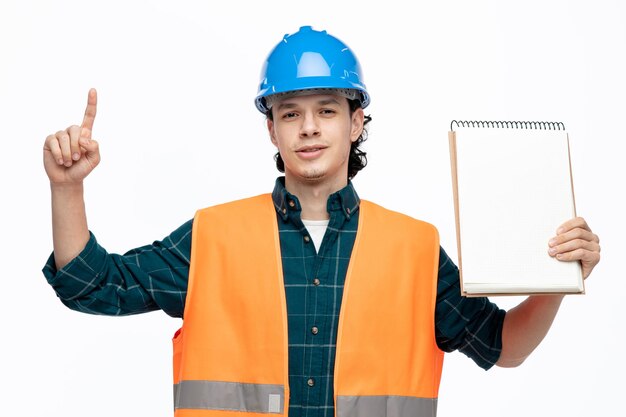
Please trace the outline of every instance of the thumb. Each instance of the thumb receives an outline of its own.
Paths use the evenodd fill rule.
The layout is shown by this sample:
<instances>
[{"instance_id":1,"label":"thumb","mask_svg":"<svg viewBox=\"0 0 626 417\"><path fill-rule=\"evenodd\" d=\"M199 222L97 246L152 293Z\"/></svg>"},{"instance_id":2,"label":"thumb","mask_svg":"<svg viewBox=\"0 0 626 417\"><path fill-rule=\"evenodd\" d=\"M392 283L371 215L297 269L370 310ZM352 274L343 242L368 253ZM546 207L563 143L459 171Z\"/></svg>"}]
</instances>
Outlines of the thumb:
<instances>
[{"instance_id":1,"label":"thumb","mask_svg":"<svg viewBox=\"0 0 626 417\"><path fill-rule=\"evenodd\" d=\"M79 144L83 147L84 147L87 152L96 152L98 148L98 144L96 140L91 139L83 137L82 136L79 140Z\"/></svg>"},{"instance_id":2,"label":"thumb","mask_svg":"<svg viewBox=\"0 0 626 417\"><path fill-rule=\"evenodd\" d=\"M87 159L91 160L97 164L99 161L99 145L97 141L92 139L81 137L79 141L80 146L85 149L85 155Z\"/></svg>"}]
</instances>

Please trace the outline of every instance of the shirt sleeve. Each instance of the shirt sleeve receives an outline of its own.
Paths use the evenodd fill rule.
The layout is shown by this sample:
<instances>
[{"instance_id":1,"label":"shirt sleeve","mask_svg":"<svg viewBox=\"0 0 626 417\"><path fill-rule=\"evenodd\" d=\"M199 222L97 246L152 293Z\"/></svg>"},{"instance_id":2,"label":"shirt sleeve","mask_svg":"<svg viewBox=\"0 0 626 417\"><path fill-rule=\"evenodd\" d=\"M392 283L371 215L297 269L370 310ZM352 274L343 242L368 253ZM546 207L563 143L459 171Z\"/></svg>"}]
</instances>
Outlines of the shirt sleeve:
<instances>
[{"instance_id":1,"label":"shirt sleeve","mask_svg":"<svg viewBox=\"0 0 626 417\"><path fill-rule=\"evenodd\" d=\"M436 341L440 349L447 352L458 350L473 360L477 365L486 370L492 367L498 361L502 347L502 327L506 312L499 308L486 297L465 297L461 295L458 267L451 261L444 250L440 247L440 253L438 279L438 288L435 318Z\"/></svg>"},{"instance_id":2,"label":"shirt sleeve","mask_svg":"<svg viewBox=\"0 0 626 417\"><path fill-rule=\"evenodd\" d=\"M184 309L188 280L189 262L191 250L191 236L193 220L189 220L164 239L132 250L122 255L108 253L97 241L91 231L89 240L82 252L65 266L58 271L55 266L54 253L52 253L43 269L43 274L62 302L72 310L93 314L118 316L142 313L161 309L172 317L182 317Z\"/></svg>"}]
</instances>

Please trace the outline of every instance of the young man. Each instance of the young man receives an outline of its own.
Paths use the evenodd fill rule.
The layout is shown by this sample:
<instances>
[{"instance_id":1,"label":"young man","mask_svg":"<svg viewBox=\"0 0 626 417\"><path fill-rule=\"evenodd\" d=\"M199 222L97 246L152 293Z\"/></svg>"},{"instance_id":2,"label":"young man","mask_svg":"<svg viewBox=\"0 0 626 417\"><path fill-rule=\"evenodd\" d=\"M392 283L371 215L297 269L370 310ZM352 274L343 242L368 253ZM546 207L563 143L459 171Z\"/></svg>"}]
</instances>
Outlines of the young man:
<instances>
[{"instance_id":1,"label":"young man","mask_svg":"<svg viewBox=\"0 0 626 417\"><path fill-rule=\"evenodd\" d=\"M272 193L204 209L165 239L121 255L107 254L88 230L83 198L83 180L100 162L98 143L91 138L97 103L96 91L91 89L83 123L48 136L44 148L44 164L51 183L54 252L43 271L60 298L69 308L95 314L124 315L162 309L171 316L184 318L183 326L174 339L174 411L178 416L288 414L292 416L395 416L435 416L444 351L460 350L482 367L519 365L544 338L558 310L563 296L532 296L506 313L485 298L460 297L458 270L440 247L435 227L360 199L349 180L365 165L365 154L359 149L369 118L363 113L370 101L356 56L341 40L304 26L296 33L285 37L268 56L255 104L266 116L270 139L277 148L277 167L286 174L277 180ZM585 279L599 260L599 241L581 217L565 222L547 243L549 254L560 260L581 262Z\"/></svg>"}]
</instances>

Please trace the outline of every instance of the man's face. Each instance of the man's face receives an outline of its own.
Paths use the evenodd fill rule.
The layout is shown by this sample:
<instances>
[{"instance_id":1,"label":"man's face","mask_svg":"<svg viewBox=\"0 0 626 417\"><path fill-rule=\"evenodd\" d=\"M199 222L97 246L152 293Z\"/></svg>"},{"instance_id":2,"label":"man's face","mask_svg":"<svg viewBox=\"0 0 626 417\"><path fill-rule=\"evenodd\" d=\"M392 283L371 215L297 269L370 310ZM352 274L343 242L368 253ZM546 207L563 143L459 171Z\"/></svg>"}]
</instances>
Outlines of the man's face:
<instances>
[{"instance_id":1,"label":"man's face","mask_svg":"<svg viewBox=\"0 0 626 417\"><path fill-rule=\"evenodd\" d=\"M272 111L274 120L268 120L268 128L272 142L277 147L284 162L287 185L296 183L305 184L327 184L336 191L347 184L348 159L352 142L357 140L363 129L363 110L358 108L351 116L347 98L330 95L310 95L287 98L274 104Z\"/></svg>"}]
</instances>

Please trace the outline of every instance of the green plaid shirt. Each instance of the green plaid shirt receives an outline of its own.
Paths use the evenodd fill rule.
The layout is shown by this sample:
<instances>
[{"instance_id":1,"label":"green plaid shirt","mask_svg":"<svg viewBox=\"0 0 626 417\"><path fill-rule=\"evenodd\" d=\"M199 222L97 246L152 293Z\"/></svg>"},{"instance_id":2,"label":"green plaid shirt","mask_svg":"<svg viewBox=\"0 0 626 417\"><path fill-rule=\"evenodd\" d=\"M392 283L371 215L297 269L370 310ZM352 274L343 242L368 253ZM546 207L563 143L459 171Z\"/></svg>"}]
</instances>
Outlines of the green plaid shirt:
<instances>
[{"instance_id":1,"label":"green plaid shirt","mask_svg":"<svg viewBox=\"0 0 626 417\"><path fill-rule=\"evenodd\" d=\"M351 183L328 198L327 207L331 219L318 252L301 220L301 207L297 197L288 193L284 186L284 178L278 178L272 194L277 213L288 315L290 404L289 417L314 416L334 416L333 374L338 321L344 282L357 230L360 200ZM123 255L110 254L98 244L93 234L83 251L61 270L56 270L52 254L42 271L63 303L71 309L87 313L119 316L141 313L161 309L173 317L183 317L191 249L192 219L162 240L130 251ZM486 370L498 360L501 349L501 333L505 312L485 298L465 298L460 295L458 270L442 248L440 252L435 329L438 346L445 351L459 350Z\"/></svg>"}]
</instances>

